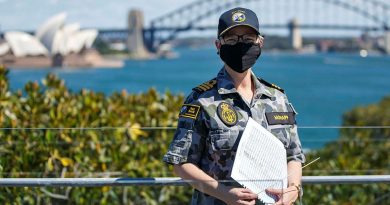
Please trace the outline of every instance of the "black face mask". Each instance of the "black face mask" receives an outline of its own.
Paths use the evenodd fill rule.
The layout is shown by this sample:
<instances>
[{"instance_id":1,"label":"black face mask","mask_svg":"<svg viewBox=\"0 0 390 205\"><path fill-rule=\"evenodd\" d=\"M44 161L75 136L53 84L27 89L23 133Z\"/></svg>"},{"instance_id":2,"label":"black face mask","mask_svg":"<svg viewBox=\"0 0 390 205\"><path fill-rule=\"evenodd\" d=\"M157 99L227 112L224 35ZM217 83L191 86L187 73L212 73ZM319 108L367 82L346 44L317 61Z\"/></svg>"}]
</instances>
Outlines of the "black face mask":
<instances>
[{"instance_id":1,"label":"black face mask","mask_svg":"<svg viewBox=\"0 0 390 205\"><path fill-rule=\"evenodd\" d=\"M252 43L247 43L239 42L234 45L229 45L225 44L221 46L220 51L220 58L231 68L235 71L241 73L243 73L254 65L261 54L261 49L260 45Z\"/></svg>"}]
</instances>

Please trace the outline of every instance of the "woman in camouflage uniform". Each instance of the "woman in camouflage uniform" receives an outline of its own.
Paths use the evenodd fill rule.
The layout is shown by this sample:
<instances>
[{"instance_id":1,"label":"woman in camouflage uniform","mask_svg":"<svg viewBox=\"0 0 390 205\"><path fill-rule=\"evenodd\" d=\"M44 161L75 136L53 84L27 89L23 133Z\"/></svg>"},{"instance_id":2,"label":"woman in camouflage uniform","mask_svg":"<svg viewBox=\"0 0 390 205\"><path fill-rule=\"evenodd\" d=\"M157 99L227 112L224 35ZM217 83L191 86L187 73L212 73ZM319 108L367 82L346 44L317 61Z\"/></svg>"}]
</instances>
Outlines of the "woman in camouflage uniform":
<instances>
[{"instance_id":1,"label":"woman in camouflage uniform","mask_svg":"<svg viewBox=\"0 0 390 205\"><path fill-rule=\"evenodd\" d=\"M257 17L253 11L243 8L235 8L222 14L219 20L218 31L218 40L216 40L216 47L221 58L224 62L224 66L215 78L194 88L192 92L187 98L180 112L177 130L167 153L164 157L164 161L174 165L174 170L177 175L186 180L195 188L191 204L213 205L220 204L258 204L257 195L248 189L240 187L237 183L224 183L220 180L232 180L231 171L240 139L248 119L252 118L276 136L284 145L287 153L288 181L288 188L283 190L268 190L268 192L278 195L281 199L275 204L294 204L300 192L302 169L302 164L305 160L299 139L295 119L296 112L281 88L256 77L251 69L260 55L263 39L259 34L259 25Z\"/></svg>"}]
</instances>

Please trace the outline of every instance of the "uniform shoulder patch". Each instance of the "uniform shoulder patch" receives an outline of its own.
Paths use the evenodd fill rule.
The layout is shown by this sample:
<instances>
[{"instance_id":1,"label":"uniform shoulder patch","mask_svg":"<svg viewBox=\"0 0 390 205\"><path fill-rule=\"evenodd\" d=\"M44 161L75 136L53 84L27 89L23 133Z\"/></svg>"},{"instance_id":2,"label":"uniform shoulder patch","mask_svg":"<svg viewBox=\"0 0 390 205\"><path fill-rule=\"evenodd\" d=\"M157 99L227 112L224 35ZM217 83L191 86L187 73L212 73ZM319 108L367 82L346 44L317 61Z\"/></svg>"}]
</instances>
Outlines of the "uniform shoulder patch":
<instances>
[{"instance_id":1,"label":"uniform shoulder patch","mask_svg":"<svg viewBox=\"0 0 390 205\"><path fill-rule=\"evenodd\" d=\"M260 78L258 78L259 81L267 86L274 88L282 92L282 93L286 93L283 91L285 90L280 87L272 83L270 83Z\"/></svg>"},{"instance_id":2,"label":"uniform shoulder patch","mask_svg":"<svg viewBox=\"0 0 390 205\"><path fill-rule=\"evenodd\" d=\"M238 120L237 112L233 107L233 106L225 102L221 102L218 106L217 109L217 113L222 122L228 126L233 126L237 124Z\"/></svg>"},{"instance_id":3,"label":"uniform shoulder patch","mask_svg":"<svg viewBox=\"0 0 390 205\"><path fill-rule=\"evenodd\" d=\"M198 115L200 110L200 106L199 105L189 104L183 104L183 105L180 111L179 117L183 117L187 118L196 119Z\"/></svg>"},{"instance_id":4,"label":"uniform shoulder patch","mask_svg":"<svg viewBox=\"0 0 390 205\"><path fill-rule=\"evenodd\" d=\"M216 78L213 79L199 85L196 87L191 90L193 90L199 93L202 93L213 88L217 83L217 82Z\"/></svg>"}]
</instances>

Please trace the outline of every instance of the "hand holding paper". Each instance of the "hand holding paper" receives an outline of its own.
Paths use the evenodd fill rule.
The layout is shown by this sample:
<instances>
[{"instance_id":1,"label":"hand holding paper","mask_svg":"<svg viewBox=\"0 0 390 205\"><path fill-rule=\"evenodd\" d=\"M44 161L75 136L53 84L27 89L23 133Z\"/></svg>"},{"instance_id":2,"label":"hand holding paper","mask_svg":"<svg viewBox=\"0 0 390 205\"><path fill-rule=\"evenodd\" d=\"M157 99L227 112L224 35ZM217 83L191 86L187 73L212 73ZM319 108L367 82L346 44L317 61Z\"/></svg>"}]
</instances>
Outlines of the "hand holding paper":
<instances>
[{"instance_id":1,"label":"hand holding paper","mask_svg":"<svg viewBox=\"0 0 390 205\"><path fill-rule=\"evenodd\" d=\"M281 141L279 140L271 133L251 118L249 119L240 141L232 171L232 178L245 187L256 193L261 201L265 203L275 203L276 197L266 193L265 190L269 188L280 189L285 189L287 186L287 166L286 151Z\"/></svg>"}]
</instances>

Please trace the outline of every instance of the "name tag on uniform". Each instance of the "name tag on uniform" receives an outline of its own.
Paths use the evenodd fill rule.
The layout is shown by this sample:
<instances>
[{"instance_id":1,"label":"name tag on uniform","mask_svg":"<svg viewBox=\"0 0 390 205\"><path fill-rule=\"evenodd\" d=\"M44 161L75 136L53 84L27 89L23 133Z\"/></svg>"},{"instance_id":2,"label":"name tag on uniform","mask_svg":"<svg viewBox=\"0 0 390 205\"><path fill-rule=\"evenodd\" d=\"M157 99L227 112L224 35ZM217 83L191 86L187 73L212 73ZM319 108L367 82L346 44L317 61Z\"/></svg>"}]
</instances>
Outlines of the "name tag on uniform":
<instances>
[{"instance_id":1,"label":"name tag on uniform","mask_svg":"<svg viewBox=\"0 0 390 205\"><path fill-rule=\"evenodd\" d=\"M295 116L294 112L268 112L270 113L265 113L269 125L293 125L296 123Z\"/></svg>"}]
</instances>

